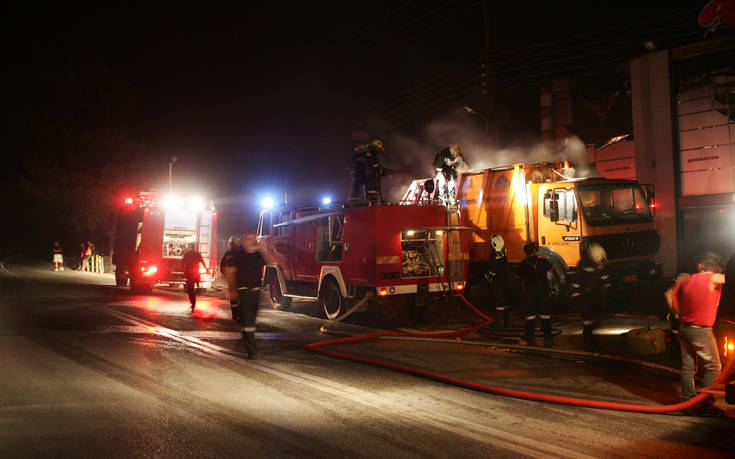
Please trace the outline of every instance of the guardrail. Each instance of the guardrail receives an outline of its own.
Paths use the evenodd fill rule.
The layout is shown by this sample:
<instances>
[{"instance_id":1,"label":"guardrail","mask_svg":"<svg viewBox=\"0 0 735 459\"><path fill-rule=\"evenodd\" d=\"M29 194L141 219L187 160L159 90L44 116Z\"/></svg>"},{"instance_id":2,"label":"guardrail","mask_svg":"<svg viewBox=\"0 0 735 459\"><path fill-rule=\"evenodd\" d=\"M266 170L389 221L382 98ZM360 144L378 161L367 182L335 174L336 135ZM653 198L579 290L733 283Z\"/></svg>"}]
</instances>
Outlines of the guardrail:
<instances>
[{"instance_id":1,"label":"guardrail","mask_svg":"<svg viewBox=\"0 0 735 459\"><path fill-rule=\"evenodd\" d=\"M100 274L104 273L104 260L102 256L98 255L91 255L84 269L85 272L91 272Z\"/></svg>"}]
</instances>

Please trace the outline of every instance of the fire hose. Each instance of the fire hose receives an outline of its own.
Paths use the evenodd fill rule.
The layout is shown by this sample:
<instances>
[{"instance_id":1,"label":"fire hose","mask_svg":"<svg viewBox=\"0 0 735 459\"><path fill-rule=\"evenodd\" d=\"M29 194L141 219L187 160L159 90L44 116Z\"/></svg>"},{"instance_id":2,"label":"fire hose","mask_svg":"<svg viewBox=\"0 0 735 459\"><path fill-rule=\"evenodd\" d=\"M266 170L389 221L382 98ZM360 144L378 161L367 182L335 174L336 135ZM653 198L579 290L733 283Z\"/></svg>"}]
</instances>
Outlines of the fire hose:
<instances>
[{"instance_id":1,"label":"fire hose","mask_svg":"<svg viewBox=\"0 0 735 459\"><path fill-rule=\"evenodd\" d=\"M660 414L686 410L695 406L709 398L711 394L703 392L689 400L674 404L656 406L594 400L543 394L514 390L467 381L393 363L360 356L323 349L326 346L367 340L384 337L430 338L453 338L459 341L462 336L478 330L491 324L494 320L480 311L463 296L459 295L460 299L486 322L476 326L452 331L425 333L415 333L383 331L311 343L304 346L310 351L331 357L355 361L385 368L477 391L527 400L574 406L632 412ZM332 332L326 327L342 320L363 306L370 296L369 292L343 316L321 327L321 332ZM713 384L713 386L726 382L735 367L735 358L729 358L725 367Z\"/></svg>"}]
</instances>

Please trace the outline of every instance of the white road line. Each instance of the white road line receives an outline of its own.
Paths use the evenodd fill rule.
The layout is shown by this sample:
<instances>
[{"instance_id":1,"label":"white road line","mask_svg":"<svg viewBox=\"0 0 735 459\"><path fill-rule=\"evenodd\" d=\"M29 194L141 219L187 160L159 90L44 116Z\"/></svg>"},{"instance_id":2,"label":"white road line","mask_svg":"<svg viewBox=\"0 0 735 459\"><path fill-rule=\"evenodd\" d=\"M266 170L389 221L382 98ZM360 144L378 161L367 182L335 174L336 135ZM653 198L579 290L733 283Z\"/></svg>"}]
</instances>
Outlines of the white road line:
<instances>
[{"instance_id":1,"label":"white road line","mask_svg":"<svg viewBox=\"0 0 735 459\"><path fill-rule=\"evenodd\" d=\"M248 365L265 373L299 384L304 384L313 389L342 397L383 413L386 418L393 419L400 417L480 442L530 456L551 455L562 457L577 457L582 458L593 457L573 450L539 441L502 430L479 424L454 416L408 407L403 410L396 410L396 400L391 399L323 378L294 370L277 364L247 360L244 353L238 352L188 336L149 321L106 307L106 312L131 324L143 327L149 331L174 340L219 359Z\"/></svg>"}]
</instances>

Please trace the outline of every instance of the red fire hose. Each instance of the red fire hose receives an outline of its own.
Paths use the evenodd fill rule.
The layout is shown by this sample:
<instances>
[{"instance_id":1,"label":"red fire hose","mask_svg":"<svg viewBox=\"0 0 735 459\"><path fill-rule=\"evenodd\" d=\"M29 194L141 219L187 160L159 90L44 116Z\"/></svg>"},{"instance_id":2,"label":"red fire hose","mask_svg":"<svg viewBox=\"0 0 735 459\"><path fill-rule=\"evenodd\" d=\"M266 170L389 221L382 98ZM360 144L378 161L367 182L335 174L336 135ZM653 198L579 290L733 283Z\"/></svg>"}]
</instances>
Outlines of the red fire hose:
<instances>
[{"instance_id":1,"label":"red fire hose","mask_svg":"<svg viewBox=\"0 0 735 459\"><path fill-rule=\"evenodd\" d=\"M312 343L305 345L308 350L327 356L350 360L387 368L409 374L483 392L523 399L575 406L643 413L666 413L685 410L698 404L711 396L707 393L702 393L687 401L675 404L655 406L601 401L541 394L514 390L456 379L402 365L392 363L359 356L332 351L322 348L330 345L360 341L387 336L410 337L457 338L489 325L494 320L473 306L467 299L460 295L459 298L480 316L488 321L477 326L448 332L432 333L414 333L383 331L356 336ZM714 384L720 384L726 381L735 366L735 358L730 358Z\"/></svg>"}]
</instances>

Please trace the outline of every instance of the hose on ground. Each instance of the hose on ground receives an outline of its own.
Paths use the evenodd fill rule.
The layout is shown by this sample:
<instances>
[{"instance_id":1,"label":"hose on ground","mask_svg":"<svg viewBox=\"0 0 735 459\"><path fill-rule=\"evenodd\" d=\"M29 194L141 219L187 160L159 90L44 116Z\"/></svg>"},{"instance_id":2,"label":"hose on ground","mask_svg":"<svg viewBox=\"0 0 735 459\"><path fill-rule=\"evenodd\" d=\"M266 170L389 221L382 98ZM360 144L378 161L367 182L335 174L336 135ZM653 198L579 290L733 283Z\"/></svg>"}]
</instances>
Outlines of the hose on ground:
<instances>
[{"instance_id":1,"label":"hose on ground","mask_svg":"<svg viewBox=\"0 0 735 459\"><path fill-rule=\"evenodd\" d=\"M477 391L527 400L593 408L632 412L660 414L686 410L699 404L711 396L709 393L701 393L689 400L674 404L656 406L605 401L550 395L514 390L457 379L402 365L355 355L333 351L323 348L330 345L348 343L378 338L386 336L449 338L458 339L462 336L487 326L494 320L480 311L461 294L459 298L478 315L488 321L479 325L454 331L435 333L413 333L386 331L370 333L362 335L323 341L307 344L306 348L313 352L332 357L350 360L391 369L397 371ZM735 358L730 358L722 372L713 385L723 384L727 380L735 367Z\"/></svg>"}]
</instances>

